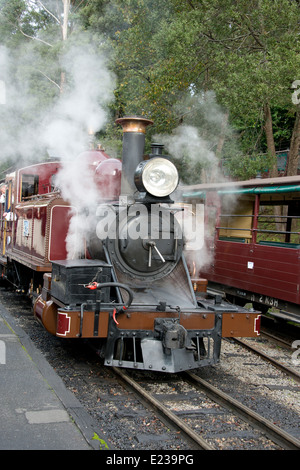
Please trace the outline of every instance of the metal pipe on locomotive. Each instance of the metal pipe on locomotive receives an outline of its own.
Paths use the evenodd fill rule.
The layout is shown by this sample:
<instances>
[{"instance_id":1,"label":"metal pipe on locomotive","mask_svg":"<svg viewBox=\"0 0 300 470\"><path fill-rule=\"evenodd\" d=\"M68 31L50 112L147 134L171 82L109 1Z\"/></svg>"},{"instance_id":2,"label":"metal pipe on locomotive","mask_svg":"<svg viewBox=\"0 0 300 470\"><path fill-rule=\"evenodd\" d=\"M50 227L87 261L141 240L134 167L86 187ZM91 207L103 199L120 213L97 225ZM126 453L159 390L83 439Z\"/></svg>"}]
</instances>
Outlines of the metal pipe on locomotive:
<instances>
[{"instance_id":1,"label":"metal pipe on locomotive","mask_svg":"<svg viewBox=\"0 0 300 470\"><path fill-rule=\"evenodd\" d=\"M223 302L219 299L195 291L188 270L184 255L185 239L180 225L176 218L176 207L170 197L178 185L178 172L170 157L162 155L161 146L157 145L148 159L144 159L145 131L152 121L134 116L116 120L123 128L123 148L121 181L114 179L120 197L117 201L114 195L98 207L94 222L94 235L87 240L85 253L79 259L66 259L61 254L49 256L51 246L53 254L55 244L52 239L62 223L68 220L63 210L73 201L62 201L50 208L43 230L47 233L43 242L50 248L47 252L49 269L44 268L42 293L38 296L34 304L34 315L50 333L62 338L87 338L94 341L105 365L158 371L175 372L215 364L219 360L222 336L257 336L259 332L259 314ZM10 248L9 259L32 268L25 253L21 255ZM40 195L36 202L30 201L33 206L32 218L38 217L38 207L42 208L49 195ZM20 239L27 225L22 225L22 233L17 229L18 217L12 230L17 230L17 236L12 235L13 240ZM102 182L105 174L100 163L96 170ZM30 203L21 201L16 209L20 220L21 206ZM46 224L51 224L48 233Z\"/></svg>"}]
</instances>

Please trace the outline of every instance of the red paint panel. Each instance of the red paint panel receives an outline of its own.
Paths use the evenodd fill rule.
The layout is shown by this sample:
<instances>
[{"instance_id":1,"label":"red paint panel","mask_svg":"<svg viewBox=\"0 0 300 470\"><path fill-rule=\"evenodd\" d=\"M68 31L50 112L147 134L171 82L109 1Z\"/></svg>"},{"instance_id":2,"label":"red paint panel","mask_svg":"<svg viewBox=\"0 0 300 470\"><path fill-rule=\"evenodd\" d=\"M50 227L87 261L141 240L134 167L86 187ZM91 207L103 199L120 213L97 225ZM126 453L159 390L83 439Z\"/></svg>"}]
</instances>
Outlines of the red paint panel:
<instances>
[{"instance_id":1,"label":"red paint panel","mask_svg":"<svg viewBox=\"0 0 300 470\"><path fill-rule=\"evenodd\" d=\"M299 263L299 250L295 249L269 246L264 246L249 244L234 243L219 241L216 245L214 264L214 270L205 274L209 280L242 289L247 290L288 301L292 302L299 303L299 286L300 282Z\"/></svg>"},{"instance_id":2,"label":"red paint panel","mask_svg":"<svg viewBox=\"0 0 300 470\"><path fill-rule=\"evenodd\" d=\"M32 242L32 250L31 252L33 256L43 259L46 257L45 246L46 227L47 221L47 206L37 206L33 208L33 219Z\"/></svg>"},{"instance_id":3,"label":"red paint panel","mask_svg":"<svg viewBox=\"0 0 300 470\"><path fill-rule=\"evenodd\" d=\"M21 200L21 187L22 175L36 175L39 177L39 181L38 194L43 194L51 192L53 183L52 178L58 171L60 167L60 163L56 162L46 162L32 165L25 167L18 171L17 183L18 187L18 194L17 199L19 203Z\"/></svg>"},{"instance_id":4,"label":"red paint panel","mask_svg":"<svg viewBox=\"0 0 300 470\"><path fill-rule=\"evenodd\" d=\"M49 261L62 260L67 258L66 243L66 237L68 232L71 214L70 206L56 205L51 210L50 230L49 243Z\"/></svg>"},{"instance_id":5,"label":"red paint panel","mask_svg":"<svg viewBox=\"0 0 300 470\"><path fill-rule=\"evenodd\" d=\"M71 318L67 313L63 312L58 312L57 321L57 329L56 334L59 336L66 336L70 331Z\"/></svg>"}]
</instances>

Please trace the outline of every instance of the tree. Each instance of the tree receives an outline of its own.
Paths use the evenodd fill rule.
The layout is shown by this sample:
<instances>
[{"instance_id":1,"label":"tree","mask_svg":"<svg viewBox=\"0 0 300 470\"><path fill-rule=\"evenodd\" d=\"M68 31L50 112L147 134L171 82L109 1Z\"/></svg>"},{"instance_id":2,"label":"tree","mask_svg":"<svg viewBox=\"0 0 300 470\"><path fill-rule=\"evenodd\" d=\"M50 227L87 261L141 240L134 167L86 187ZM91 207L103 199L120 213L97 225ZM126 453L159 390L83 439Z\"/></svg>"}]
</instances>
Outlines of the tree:
<instances>
[{"instance_id":1,"label":"tree","mask_svg":"<svg viewBox=\"0 0 300 470\"><path fill-rule=\"evenodd\" d=\"M9 71L7 82L7 103L1 110L1 120L4 124L0 130L1 158L8 153L18 158L19 153L34 161L48 154L49 148L57 144L53 156L77 154L88 142L88 131L91 126L95 129L103 125L106 113L104 109L111 98L111 89L114 85L114 78L108 69L107 60L97 54L103 44L99 35L94 34L92 39L88 32L83 32L78 16L79 9L83 4L81 0L67 1L40 0L23 2L14 0L14 5L20 8L17 15L5 4L6 14L1 17L0 27L6 28L7 34L5 38L6 51L3 55L5 62L0 74Z\"/></svg>"},{"instance_id":2,"label":"tree","mask_svg":"<svg viewBox=\"0 0 300 470\"><path fill-rule=\"evenodd\" d=\"M296 107L291 100L291 84L297 77L299 66L298 40L299 34L299 3L288 0L257 0L233 2L228 0L208 0L196 1L162 0L155 2L148 0L130 0L121 2L124 15L127 19L128 26L117 33L116 45L120 83L120 94L126 110L136 110L140 104L144 113L151 115L157 124L155 130L171 130L179 124L185 122L189 113L178 114L178 109L175 105L185 96L214 90L218 101L229 113L228 123L238 130L241 141L241 150L257 159L258 154L267 153L269 159L273 160L273 174L276 175L276 139L274 135L274 109L294 115L295 129L297 128ZM291 145L289 165L297 158L297 139L295 145Z\"/></svg>"},{"instance_id":3,"label":"tree","mask_svg":"<svg viewBox=\"0 0 300 470\"><path fill-rule=\"evenodd\" d=\"M275 154L283 141L290 144L288 175L296 172L299 149L299 105L292 102L291 84L298 78L299 62L299 2L288 0L242 0L235 2L228 0L34 0L0 0L0 31L1 43L11 47L11 55L18 57L14 75L27 84L39 105L38 110L57 100L68 85L64 69L60 60L71 44L86 41L79 34L83 29L92 34L94 44L108 51L113 50L111 65L118 78L115 90L115 103L110 106L114 118L127 114L136 113L152 118L154 123L147 133L147 140L153 134L171 133L179 126L196 126L200 136L218 156L226 159L234 170L249 167L248 176L263 168L267 161L272 161L276 175ZM112 125L105 130L108 137L119 138L121 132ZM212 111L219 111L214 122L204 110L212 105ZM21 55L19 47L26 50L26 56ZM85 43L87 48L93 43L90 39ZM29 52L34 60L28 60ZM211 90L215 98L211 100ZM243 162L236 166L238 160Z\"/></svg>"},{"instance_id":4,"label":"tree","mask_svg":"<svg viewBox=\"0 0 300 470\"><path fill-rule=\"evenodd\" d=\"M27 35L33 34L33 26L28 19L25 14L27 10L26 0L13 0L9 2L4 0L0 0L0 43L3 47L5 45L12 48L18 46L24 37L21 31L19 26L22 21L23 23L23 29Z\"/></svg>"}]
</instances>

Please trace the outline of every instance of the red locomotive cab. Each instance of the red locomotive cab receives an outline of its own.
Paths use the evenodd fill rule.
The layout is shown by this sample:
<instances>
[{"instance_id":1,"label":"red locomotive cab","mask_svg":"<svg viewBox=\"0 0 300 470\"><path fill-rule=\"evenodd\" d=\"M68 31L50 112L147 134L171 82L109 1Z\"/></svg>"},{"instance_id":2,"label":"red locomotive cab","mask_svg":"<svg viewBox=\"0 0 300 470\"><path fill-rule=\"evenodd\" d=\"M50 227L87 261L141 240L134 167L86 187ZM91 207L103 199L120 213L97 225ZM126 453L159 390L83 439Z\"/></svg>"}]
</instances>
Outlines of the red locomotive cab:
<instances>
[{"instance_id":1,"label":"red locomotive cab","mask_svg":"<svg viewBox=\"0 0 300 470\"><path fill-rule=\"evenodd\" d=\"M1 248L0 261L3 266L7 265L6 264L6 255L7 249L9 249L11 245L14 220L14 200L15 172L7 175L5 179L5 183L1 187L0 211L1 217Z\"/></svg>"},{"instance_id":2,"label":"red locomotive cab","mask_svg":"<svg viewBox=\"0 0 300 470\"><path fill-rule=\"evenodd\" d=\"M23 201L27 201L36 196L51 193L55 188L55 176L58 172L61 166L59 162L46 162L42 163L36 164L20 169L17 173L16 182L16 202L18 203Z\"/></svg>"},{"instance_id":3,"label":"red locomotive cab","mask_svg":"<svg viewBox=\"0 0 300 470\"><path fill-rule=\"evenodd\" d=\"M95 181L101 193L101 196L106 199L116 199L120 196L121 188L121 184L122 164L120 160L115 158L111 158L101 162L97 167L95 171Z\"/></svg>"},{"instance_id":4,"label":"red locomotive cab","mask_svg":"<svg viewBox=\"0 0 300 470\"><path fill-rule=\"evenodd\" d=\"M10 216L8 207L9 205L7 180L0 185L0 237L1 249L0 256L1 262L5 262L5 257L4 259L6 249L7 239L10 243L11 236L11 232L9 224Z\"/></svg>"},{"instance_id":5,"label":"red locomotive cab","mask_svg":"<svg viewBox=\"0 0 300 470\"><path fill-rule=\"evenodd\" d=\"M11 207L12 213L12 237L10 245L6 242L7 247L6 254L21 266L19 271L24 271L23 265L39 273L51 271L51 259L61 259L66 256L65 239L68 228L70 207L61 197L59 192L55 191L55 177L61 167L60 162L45 162L23 168L16 172L14 195L14 203ZM58 230L54 227L59 216ZM60 240L56 241L59 234Z\"/></svg>"}]
</instances>

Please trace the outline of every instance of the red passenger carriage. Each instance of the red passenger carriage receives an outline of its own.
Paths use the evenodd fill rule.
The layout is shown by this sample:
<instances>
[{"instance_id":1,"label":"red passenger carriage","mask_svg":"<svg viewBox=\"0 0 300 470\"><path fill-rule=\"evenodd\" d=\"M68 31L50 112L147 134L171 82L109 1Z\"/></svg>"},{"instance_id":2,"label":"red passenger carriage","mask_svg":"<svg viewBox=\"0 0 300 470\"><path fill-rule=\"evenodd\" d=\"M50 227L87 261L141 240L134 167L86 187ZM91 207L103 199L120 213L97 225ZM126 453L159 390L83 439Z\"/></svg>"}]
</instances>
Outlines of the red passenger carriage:
<instances>
[{"instance_id":1,"label":"red passenger carriage","mask_svg":"<svg viewBox=\"0 0 300 470\"><path fill-rule=\"evenodd\" d=\"M200 276L208 279L210 288L220 290L225 293L227 299L239 305L252 302L254 308L266 312L272 306L274 314L300 322L300 176L259 179L211 185L203 184L185 188L183 192L184 200L205 204L205 218L206 230L205 247L212 255L209 262L200 268Z\"/></svg>"}]
</instances>

